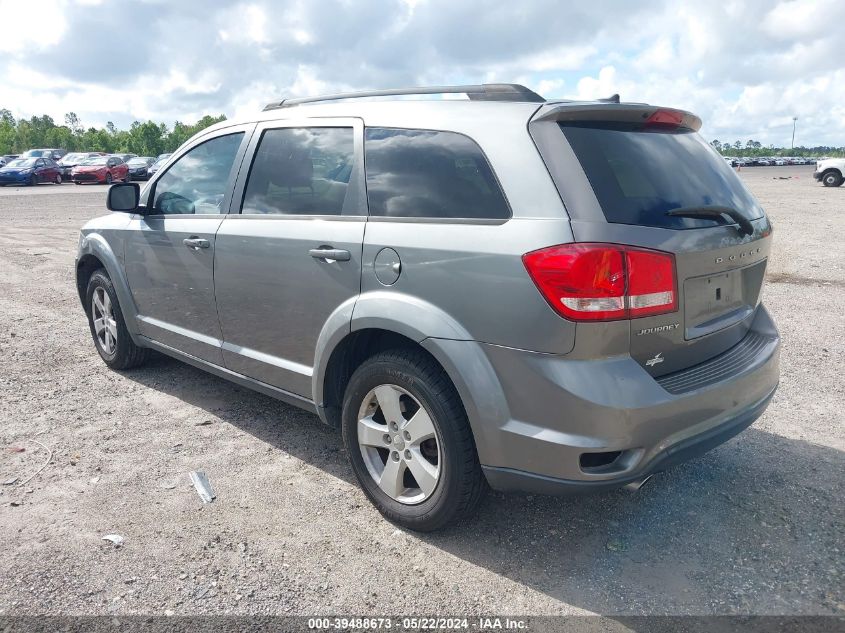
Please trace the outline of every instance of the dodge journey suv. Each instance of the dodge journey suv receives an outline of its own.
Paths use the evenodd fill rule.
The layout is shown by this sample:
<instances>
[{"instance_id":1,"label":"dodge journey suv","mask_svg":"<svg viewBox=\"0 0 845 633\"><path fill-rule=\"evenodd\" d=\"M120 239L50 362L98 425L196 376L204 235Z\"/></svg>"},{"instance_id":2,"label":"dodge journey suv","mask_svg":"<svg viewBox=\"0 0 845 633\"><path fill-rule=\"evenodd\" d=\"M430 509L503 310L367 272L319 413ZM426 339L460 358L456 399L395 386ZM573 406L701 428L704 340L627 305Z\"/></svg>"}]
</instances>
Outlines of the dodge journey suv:
<instances>
[{"instance_id":1,"label":"dodge journey suv","mask_svg":"<svg viewBox=\"0 0 845 633\"><path fill-rule=\"evenodd\" d=\"M745 429L764 411L778 384L779 335L760 298L773 229L762 208L722 158L697 133L702 121L687 111L608 99L589 102L548 101L520 85L500 84L369 92L275 102L243 121L220 123L197 134L173 154L142 190L134 183L112 185L106 206L115 212L88 222L80 237L75 279L96 348L106 365L119 371L141 365L152 349L315 413L341 432L351 466L366 495L388 519L415 530L434 530L473 512L487 488L547 493L593 491L640 483L651 474L710 449ZM468 99L397 99L390 96L462 92Z\"/></svg>"}]
</instances>

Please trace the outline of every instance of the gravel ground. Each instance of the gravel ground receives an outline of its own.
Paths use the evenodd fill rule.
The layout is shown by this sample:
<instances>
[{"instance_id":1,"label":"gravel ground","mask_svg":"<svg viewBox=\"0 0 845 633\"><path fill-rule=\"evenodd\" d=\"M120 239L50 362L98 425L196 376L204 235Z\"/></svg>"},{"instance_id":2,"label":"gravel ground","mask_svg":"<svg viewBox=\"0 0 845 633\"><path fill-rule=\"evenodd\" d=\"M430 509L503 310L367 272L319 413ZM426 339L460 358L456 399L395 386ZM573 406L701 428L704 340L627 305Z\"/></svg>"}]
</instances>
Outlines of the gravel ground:
<instances>
[{"instance_id":1,"label":"gravel ground","mask_svg":"<svg viewBox=\"0 0 845 633\"><path fill-rule=\"evenodd\" d=\"M338 436L321 426L316 417L160 356L144 369L123 373L109 372L95 353L72 281L78 227L103 211L105 188L60 186L0 190L0 480L30 477L53 451L51 464L25 485L0 485L0 614L322 614L342 612L356 614L845 614L845 427L843 306L845 299L845 187L826 190L812 180L810 167L746 169L741 173L775 222L775 246L764 296L784 336L781 386L767 413L744 434L699 459L655 477L636 494L618 491L587 498L549 498L490 494L475 520L438 534L418 536L385 522L356 487ZM203 506L186 473L196 469L206 471L219 498ZM111 532L125 537L121 548L100 539Z\"/></svg>"}]
</instances>

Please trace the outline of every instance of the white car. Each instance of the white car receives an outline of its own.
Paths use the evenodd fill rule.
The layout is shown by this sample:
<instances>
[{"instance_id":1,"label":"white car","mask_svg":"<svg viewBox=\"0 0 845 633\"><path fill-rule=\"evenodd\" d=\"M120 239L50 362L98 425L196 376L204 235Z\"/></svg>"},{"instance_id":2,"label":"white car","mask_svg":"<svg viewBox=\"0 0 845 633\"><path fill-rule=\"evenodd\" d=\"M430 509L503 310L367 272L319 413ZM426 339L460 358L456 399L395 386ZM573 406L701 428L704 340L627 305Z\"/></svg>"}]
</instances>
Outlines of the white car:
<instances>
[{"instance_id":1,"label":"white car","mask_svg":"<svg viewBox=\"0 0 845 633\"><path fill-rule=\"evenodd\" d=\"M820 159L816 164L816 169L813 175L815 179L819 181L826 187L838 187L842 185L845 180L845 158L831 158L827 159Z\"/></svg>"},{"instance_id":2,"label":"white car","mask_svg":"<svg viewBox=\"0 0 845 633\"><path fill-rule=\"evenodd\" d=\"M788 160L781 158L779 158L774 160L773 164L776 166L784 166L788 164Z\"/></svg>"}]
</instances>

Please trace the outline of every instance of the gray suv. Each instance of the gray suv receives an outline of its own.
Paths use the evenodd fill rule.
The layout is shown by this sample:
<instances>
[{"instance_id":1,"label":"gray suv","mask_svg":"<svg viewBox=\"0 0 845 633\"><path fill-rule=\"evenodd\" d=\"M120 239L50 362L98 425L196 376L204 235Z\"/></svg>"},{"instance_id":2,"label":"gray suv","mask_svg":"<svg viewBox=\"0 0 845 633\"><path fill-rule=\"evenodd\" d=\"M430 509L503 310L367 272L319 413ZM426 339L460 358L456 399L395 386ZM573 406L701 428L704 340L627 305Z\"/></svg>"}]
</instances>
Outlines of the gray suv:
<instances>
[{"instance_id":1,"label":"gray suv","mask_svg":"<svg viewBox=\"0 0 845 633\"><path fill-rule=\"evenodd\" d=\"M390 520L415 530L435 530L474 511L487 488L548 493L589 492L639 483L652 474L718 445L747 427L764 411L778 385L779 334L760 298L773 229L763 210L725 162L697 133L702 121L689 112L611 99L588 102L548 101L522 86L501 84L371 92L275 102L245 121L225 122L204 130L181 147L146 185L114 184L107 195L110 214L91 221L81 231L75 279L97 351L111 369L138 367L155 350L317 414L324 423L341 429L351 466L368 498ZM469 99L397 99L390 96L463 92Z\"/></svg>"}]
</instances>

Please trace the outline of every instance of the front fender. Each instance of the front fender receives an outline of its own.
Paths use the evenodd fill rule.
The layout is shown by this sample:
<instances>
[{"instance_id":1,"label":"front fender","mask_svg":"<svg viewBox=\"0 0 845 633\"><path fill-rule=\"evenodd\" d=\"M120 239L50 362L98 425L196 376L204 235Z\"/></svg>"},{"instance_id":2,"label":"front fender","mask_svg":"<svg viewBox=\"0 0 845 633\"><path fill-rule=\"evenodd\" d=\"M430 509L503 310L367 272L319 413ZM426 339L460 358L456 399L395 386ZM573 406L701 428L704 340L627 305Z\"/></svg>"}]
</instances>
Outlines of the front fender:
<instances>
[{"instance_id":1,"label":"front fender","mask_svg":"<svg viewBox=\"0 0 845 633\"><path fill-rule=\"evenodd\" d=\"M116 292L127 329L134 342L140 346L137 316L138 312L129 288L121 261L107 240L100 233L91 232L81 236L78 250L76 276L80 275L78 263L86 256L93 256L103 265L111 280ZM84 295L85 289L80 286L77 279L81 301L84 308Z\"/></svg>"}]
</instances>

